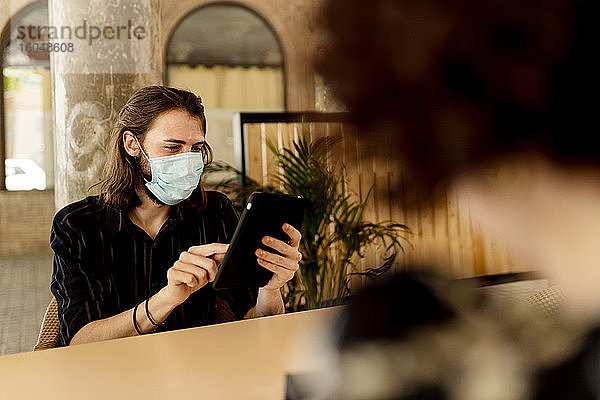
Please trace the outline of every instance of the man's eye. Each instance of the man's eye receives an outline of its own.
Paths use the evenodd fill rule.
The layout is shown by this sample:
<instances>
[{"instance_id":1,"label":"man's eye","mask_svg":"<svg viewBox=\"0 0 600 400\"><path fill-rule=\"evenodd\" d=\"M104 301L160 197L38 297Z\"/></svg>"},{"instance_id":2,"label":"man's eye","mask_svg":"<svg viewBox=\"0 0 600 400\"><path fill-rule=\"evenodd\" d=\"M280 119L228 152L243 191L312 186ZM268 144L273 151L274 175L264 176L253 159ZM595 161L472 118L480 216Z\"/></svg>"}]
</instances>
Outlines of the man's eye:
<instances>
[{"instance_id":1,"label":"man's eye","mask_svg":"<svg viewBox=\"0 0 600 400\"><path fill-rule=\"evenodd\" d=\"M192 148L191 151L194 152L200 152L202 149L202 147L194 147L196 148Z\"/></svg>"},{"instance_id":2,"label":"man's eye","mask_svg":"<svg viewBox=\"0 0 600 400\"><path fill-rule=\"evenodd\" d=\"M166 150L167 149L175 150L179 148L179 146L165 146Z\"/></svg>"}]
</instances>

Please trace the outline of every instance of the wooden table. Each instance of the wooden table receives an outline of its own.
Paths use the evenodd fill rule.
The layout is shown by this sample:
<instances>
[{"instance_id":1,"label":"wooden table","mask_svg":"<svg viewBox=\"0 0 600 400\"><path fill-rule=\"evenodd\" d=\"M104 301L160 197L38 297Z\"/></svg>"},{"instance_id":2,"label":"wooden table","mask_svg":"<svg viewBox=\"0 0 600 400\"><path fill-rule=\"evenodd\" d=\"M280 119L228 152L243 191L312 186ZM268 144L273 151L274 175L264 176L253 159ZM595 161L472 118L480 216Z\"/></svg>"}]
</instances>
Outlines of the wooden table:
<instances>
[{"instance_id":1,"label":"wooden table","mask_svg":"<svg viewBox=\"0 0 600 400\"><path fill-rule=\"evenodd\" d=\"M334 322L341 309L336 307L209 326L27 353L0 357L0 399L91 399L114 400L123 398L142 399L283 399L285 391L285 374L311 371L311 352L323 345L323 336L318 332L328 329Z\"/></svg>"}]
</instances>

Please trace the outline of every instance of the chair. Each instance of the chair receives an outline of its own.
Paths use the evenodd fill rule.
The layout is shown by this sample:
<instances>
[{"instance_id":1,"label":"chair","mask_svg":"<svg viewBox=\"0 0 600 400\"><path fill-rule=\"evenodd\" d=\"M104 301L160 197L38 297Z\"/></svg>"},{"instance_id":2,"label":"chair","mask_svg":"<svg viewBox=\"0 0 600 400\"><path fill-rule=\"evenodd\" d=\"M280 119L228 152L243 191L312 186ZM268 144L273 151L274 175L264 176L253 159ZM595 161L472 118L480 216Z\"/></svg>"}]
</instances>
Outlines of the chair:
<instances>
[{"instance_id":1,"label":"chair","mask_svg":"<svg viewBox=\"0 0 600 400\"><path fill-rule=\"evenodd\" d=\"M58 347L59 343L59 330L58 311L56 299L52 297L45 314L42 322L40 331L37 342L33 350L36 351Z\"/></svg>"},{"instance_id":2,"label":"chair","mask_svg":"<svg viewBox=\"0 0 600 400\"><path fill-rule=\"evenodd\" d=\"M549 287L534 294L526 299L528 303L550 316L556 316L559 314L564 298L564 294L560 286L556 285Z\"/></svg>"},{"instance_id":3,"label":"chair","mask_svg":"<svg viewBox=\"0 0 600 400\"><path fill-rule=\"evenodd\" d=\"M556 285L549 286L549 282L534 272L525 272L523 273L514 273L493 275L473 278L467 278L462 280L473 284L478 290L486 292L497 300L503 301L505 303L525 303L530 305L547 316L556 317L560 314L560 310L564 299L564 295L560 286Z\"/></svg>"}]
</instances>

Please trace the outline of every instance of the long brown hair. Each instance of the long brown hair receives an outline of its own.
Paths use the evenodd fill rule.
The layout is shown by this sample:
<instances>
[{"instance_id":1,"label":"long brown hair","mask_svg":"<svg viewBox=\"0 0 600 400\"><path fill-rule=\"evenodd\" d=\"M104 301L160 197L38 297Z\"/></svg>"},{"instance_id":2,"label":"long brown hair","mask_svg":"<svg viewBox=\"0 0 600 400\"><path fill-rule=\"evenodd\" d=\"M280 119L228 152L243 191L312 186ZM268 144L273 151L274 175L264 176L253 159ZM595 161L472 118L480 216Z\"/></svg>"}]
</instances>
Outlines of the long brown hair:
<instances>
[{"instance_id":1,"label":"long brown hair","mask_svg":"<svg viewBox=\"0 0 600 400\"><path fill-rule=\"evenodd\" d=\"M202 101L200 97L191 92L164 86L147 86L136 91L123 107L110 134L109 145L101 180L91 187L99 186L100 192L100 199L110 206L123 209L129 209L142 203L135 191L136 175L135 160L125 151L122 137L125 131L130 131L136 136L141 144L144 135L158 116L173 109L179 109L187 112L200 120L204 135L206 135L206 121ZM177 206L203 208L206 202L206 196L201 180L197 187L189 198ZM202 149L205 166L212 161L212 150L206 142Z\"/></svg>"}]
</instances>

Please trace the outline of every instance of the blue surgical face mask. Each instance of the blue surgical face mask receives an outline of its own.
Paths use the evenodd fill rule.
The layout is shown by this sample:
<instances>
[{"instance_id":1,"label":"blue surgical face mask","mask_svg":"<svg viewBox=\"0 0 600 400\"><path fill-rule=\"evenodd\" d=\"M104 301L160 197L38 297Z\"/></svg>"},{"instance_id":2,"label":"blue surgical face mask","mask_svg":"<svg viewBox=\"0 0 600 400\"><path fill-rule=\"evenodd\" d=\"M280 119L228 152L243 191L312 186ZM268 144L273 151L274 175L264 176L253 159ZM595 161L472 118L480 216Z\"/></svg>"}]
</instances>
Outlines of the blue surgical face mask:
<instances>
[{"instance_id":1,"label":"blue surgical face mask","mask_svg":"<svg viewBox=\"0 0 600 400\"><path fill-rule=\"evenodd\" d=\"M197 187L199 183L204 167L203 155L199 152L190 152L155 158L149 158L145 153L136 137L134 137L144 157L149 161L153 180L149 181L144 177L146 187L160 200L168 205L174 205L179 203L188 198Z\"/></svg>"}]
</instances>

